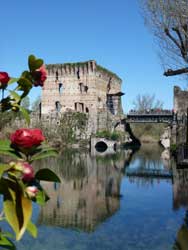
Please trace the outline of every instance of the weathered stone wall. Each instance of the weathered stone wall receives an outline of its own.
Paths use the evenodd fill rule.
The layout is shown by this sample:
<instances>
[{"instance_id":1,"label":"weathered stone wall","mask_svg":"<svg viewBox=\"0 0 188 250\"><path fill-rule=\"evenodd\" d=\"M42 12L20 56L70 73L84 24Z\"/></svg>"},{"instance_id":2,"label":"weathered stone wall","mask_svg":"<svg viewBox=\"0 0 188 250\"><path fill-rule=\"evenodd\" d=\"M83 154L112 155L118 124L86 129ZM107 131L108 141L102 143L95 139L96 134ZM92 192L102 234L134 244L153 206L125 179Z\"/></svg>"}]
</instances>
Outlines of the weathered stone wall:
<instances>
[{"instance_id":1,"label":"weathered stone wall","mask_svg":"<svg viewBox=\"0 0 188 250\"><path fill-rule=\"evenodd\" d=\"M181 114L185 114L187 113L188 103L188 91L185 91L181 90L181 88L177 86L174 86L174 112L178 114L178 116L183 115Z\"/></svg>"},{"instance_id":2,"label":"weathered stone wall","mask_svg":"<svg viewBox=\"0 0 188 250\"><path fill-rule=\"evenodd\" d=\"M46 115L52 113L63 113L69 110L80 112L88 113L91 133L95 133L99 129L104 129L108 124L108 113L117 119L122 114L121 97L124 93L121 93L121 79L117 75L100 66L94 61L88 61L83 63L61 64L50 64L46 66L48 73L48 78L43 88L42 95L42 115Z\"/></svg>"},{"instance_id":3,"label":"weathered stone wall","mask_svg":"<svg viewBox=\"0 0 188 250\"><path fill-rule=\"evenodd\" d=\"M186 119L188 104L188 91L183 90L182 91L180 87L176 86L174 88L174 111L176 115L176 119L175 123L172 124L171 133L171 145L174 144L178 145L182 144L186 142L187 124L187 119Z\"/></svg>"}]
</instances>

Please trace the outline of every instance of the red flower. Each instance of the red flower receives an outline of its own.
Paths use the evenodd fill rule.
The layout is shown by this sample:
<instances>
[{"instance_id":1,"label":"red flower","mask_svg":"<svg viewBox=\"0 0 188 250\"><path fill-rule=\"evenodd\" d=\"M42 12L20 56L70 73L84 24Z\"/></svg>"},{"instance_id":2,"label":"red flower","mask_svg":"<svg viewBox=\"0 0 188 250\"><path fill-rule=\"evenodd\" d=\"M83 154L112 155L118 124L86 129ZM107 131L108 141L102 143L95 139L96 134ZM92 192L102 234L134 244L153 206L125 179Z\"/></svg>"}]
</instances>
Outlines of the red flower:
<instances>
[{"instance_id":1,"label":"red flower","mask_svg":"<svg viewBox=\"0 0 188 250\"><path fill-rule=\"evenodd\" d=\"M28 129L22 128L17 130L13 133L11 134L10 139L11 141L13 146L18 148L29 149L33 147L34 146L39 146L45 139L45 137L43 135L41 130L39 129Z\"/></svg>"},{"instance_id":2,"label":"red flower","mask_svg":"<svg viewBox=\"0 0 188 250\"><path fill-rule=\"evenodd\" d=\"M6 87L7 84L10 79L9 75L7 74L9 73L4 72L0 72L0 81L1 85L0 83L0 88Z\"/></svg>"},{"instance_id":3,"label":"red flower","mask_svg":"<svg viewBox=\"0 0 188 250\"><path fill-rule=\"evenodd\" d=\"M46 69L44 65L41 66L41 67L34 72L33 71L32 75L34 79L34 86L43 86L44 83L47 78L47 73Z\"/></svg>"}]
</instances>

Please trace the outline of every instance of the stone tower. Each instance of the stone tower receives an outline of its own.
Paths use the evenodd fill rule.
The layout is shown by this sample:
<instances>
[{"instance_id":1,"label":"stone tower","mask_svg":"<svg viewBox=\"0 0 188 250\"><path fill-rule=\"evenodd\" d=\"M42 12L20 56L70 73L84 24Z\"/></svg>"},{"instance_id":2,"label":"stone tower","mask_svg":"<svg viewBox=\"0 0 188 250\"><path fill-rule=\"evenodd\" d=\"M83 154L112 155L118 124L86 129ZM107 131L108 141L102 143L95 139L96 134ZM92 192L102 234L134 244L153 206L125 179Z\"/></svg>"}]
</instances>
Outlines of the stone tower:
<instances>
[{"instance_id":1,"label":"stone tower","mask_svg":"<svg viewBox=\"0 0 188 250\"><path fill-rule=\"evenodd\" d=\"M98 130L107 129L110 120L118 119L123 114L121 102L121 97L123 94L121 91L121 86L122 80L117 75L106 69L98 65L95 61L91 60L91 61L75 63L55 64L50 64L46 65L48 73L48 78L46 81L42 91L42 102L41 109L42 115L47 115L51 113L58 113L60 114L68 111L83 112L88 114L89 119L91 126L91 132L94 133Z\"/></svg>"}]
</instances>

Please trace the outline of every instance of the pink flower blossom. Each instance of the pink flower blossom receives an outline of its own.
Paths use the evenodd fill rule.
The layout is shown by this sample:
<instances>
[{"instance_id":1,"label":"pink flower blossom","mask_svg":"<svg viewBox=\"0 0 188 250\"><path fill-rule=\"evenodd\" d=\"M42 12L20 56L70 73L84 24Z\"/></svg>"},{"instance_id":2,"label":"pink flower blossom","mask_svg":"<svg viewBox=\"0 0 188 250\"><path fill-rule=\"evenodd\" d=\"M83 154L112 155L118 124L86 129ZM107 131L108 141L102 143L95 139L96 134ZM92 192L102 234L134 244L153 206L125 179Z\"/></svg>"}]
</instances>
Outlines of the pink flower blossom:
<instances>
[{"instance_id":1,"label":"pink flower blossom","mask_svg":"<svg viewBox=\"0 0 188 250\"><path fill-rule=\"evenodd\" d=\"M38 189L36 186L28 186L25 191L26 191L26 192L30 198L33 198L37 195Z\"/></svg>"},{"instance_id":2,"label":"pink flower blossom","mask_svg":"<svg viewBox=\"0 0 188 250\"><path fill-rule=\"evenodd\" d=\"M41 66L41 67L34 72L33 71L32 75L34 79L34 84L33 82L34 86L38 87L36 86L43 86L44 83L47 78L47 73L46 69L44 65Z\"/></svg>"}]
</instances>

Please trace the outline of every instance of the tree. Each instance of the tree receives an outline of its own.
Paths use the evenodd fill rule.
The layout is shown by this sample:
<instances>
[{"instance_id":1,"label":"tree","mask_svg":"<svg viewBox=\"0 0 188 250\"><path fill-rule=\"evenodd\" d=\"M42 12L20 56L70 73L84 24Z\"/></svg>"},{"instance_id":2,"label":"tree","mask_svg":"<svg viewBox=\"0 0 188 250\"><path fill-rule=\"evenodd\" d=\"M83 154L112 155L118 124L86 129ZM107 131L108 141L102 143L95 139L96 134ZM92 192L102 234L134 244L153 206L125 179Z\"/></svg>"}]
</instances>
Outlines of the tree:
<instances>
[{"instance_id":1,"label":"tree","mask_svg":"<svg viewBox=\"0 0 188 250\"><path fill-rule=\"evenodd\" d=\"M30 100L29 96L27 96L23 98L21 102L21 106L28 110L29 110L30 106Z\"/></svg>"},{"instance_id":2,"label":"tree","mask_svg":"<svg viewBox=\"0 0 188 250\"><path fill-rule=\"evenodd\" d=\"M163 106L163 102L159 100L156 100L154 93L153 95L146 94L142 95L138 94L140 95L137 95L136 99L133 103L135 111L136 110L141 111L151 109L161 109Z\"/></svg>"},{"instance_id":3,"label":"tree","mask_svg":"<svg viewBox=\"0 0 188 250\"><path fill-rule=\"evenodd\" d=\"M38 96L32 104L32 111L38 111L39 110L39 106L41 102L41 96Z\"/></svg>"},{"instance_id":4,"label":"tree","mask_svg":"<svg viewBox=\"0 0 188 250\"><path fill-rule=\"evenodd\" d=\"M142 11L145 21L146 25L149 26L155 37L159 47L159 54L164 64L165 68L169 67L164 73L165 76L170 76L188 73L188 0L140 0L141 4Z\"/></svg>"}]
</instances>

